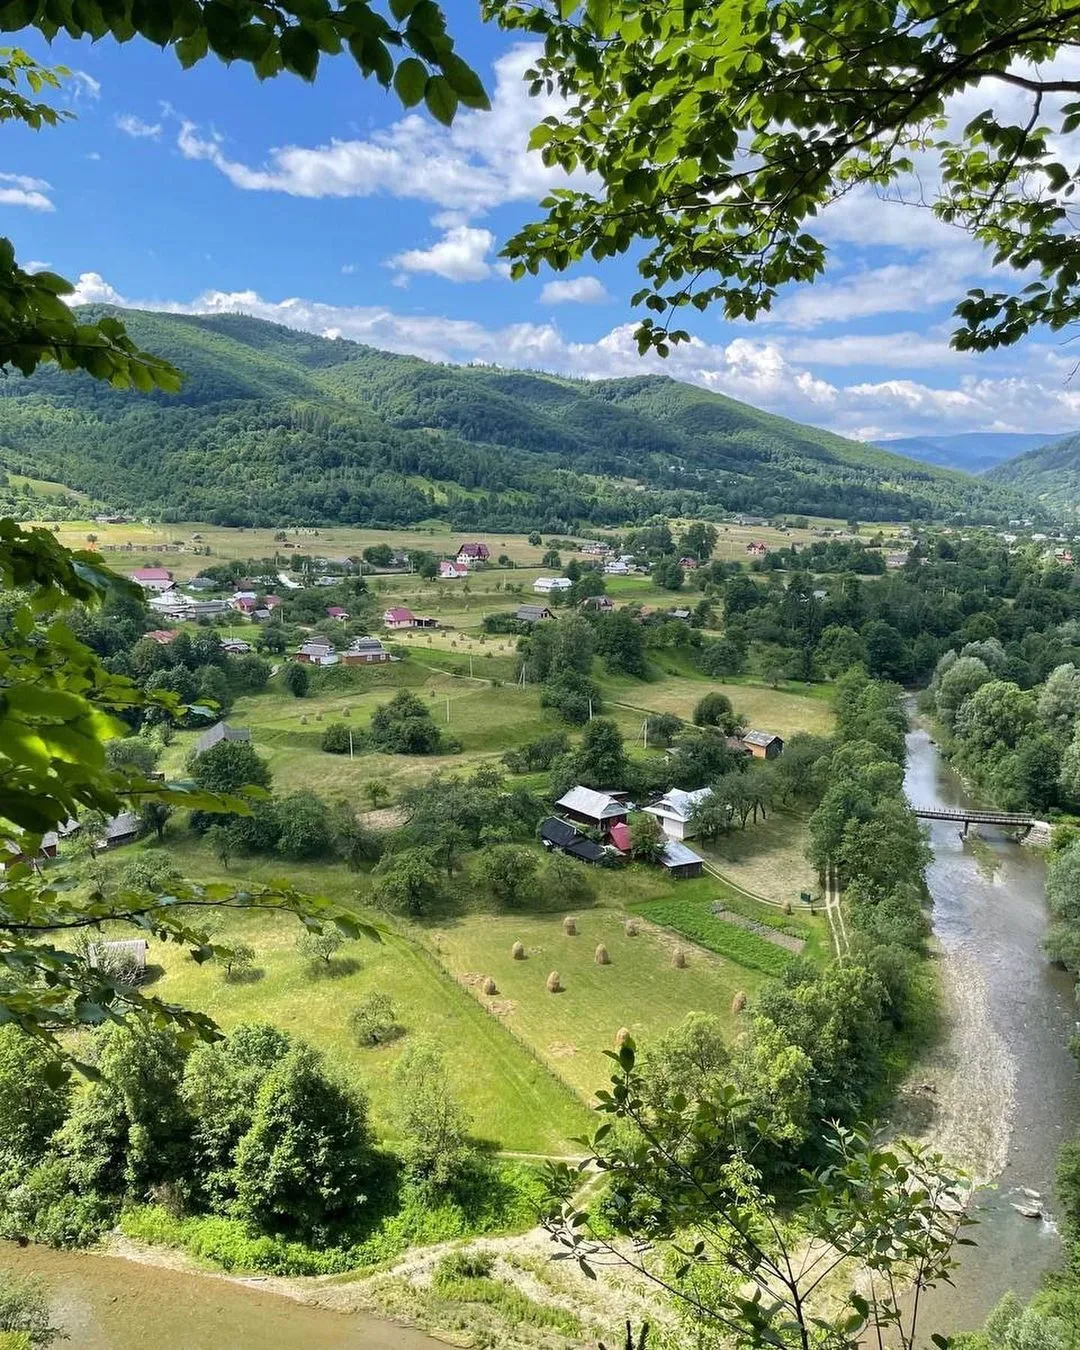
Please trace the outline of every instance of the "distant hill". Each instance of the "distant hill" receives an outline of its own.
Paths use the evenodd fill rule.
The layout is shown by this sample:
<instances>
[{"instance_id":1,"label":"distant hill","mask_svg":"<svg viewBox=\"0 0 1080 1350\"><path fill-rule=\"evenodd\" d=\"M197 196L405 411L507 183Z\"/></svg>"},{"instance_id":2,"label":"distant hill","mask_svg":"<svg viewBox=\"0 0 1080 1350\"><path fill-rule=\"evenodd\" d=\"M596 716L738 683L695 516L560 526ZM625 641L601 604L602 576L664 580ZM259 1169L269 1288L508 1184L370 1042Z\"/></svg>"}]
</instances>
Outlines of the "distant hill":
<instances>
[{"instance_id":1,"label":"distant hill","mask_svg":"<svg viewBox=\"0 0 1080 1350\"><path fill-rule=\"evenodd\" d=\"M986 481L1022 492L1044 503L1048 508L1067 507L1074 508L1080 500L1080 432L1076 432L996 466L986 476Z\"/></svg>"},{"instance_id":2,"label":"distant hill","mask_svg":"<svg viewBox=\"0 0 1080 1350\"><path fill-rule=\"evenodd\" d=\"M973 474L982 474L999 463L1057 440L1058 436L1035 433L976 433L900 438L876 442L880 447L917 460Z\"/></svg>"},{"instance_id":3,"label":"distant hill","mask_svg":"<svg viewBox=\"0 0 1080 1350\"><path fill-rule=\"evenodd\" d=\"M588 383L511 370L439 365L240 316L197 317L115 310L141 344L177 364L188 376L179 396L131 394L52 369L0 383L0 469L66 484L115 509L227 524L352 523L398 526L437 516L460 528L565 530L576 524L639 521L654 513L786 512L880 520L952 515L1001 520L1021 508L1011 491L770 415L697 387L654 375Z\"/></svg>"}]
</instances>

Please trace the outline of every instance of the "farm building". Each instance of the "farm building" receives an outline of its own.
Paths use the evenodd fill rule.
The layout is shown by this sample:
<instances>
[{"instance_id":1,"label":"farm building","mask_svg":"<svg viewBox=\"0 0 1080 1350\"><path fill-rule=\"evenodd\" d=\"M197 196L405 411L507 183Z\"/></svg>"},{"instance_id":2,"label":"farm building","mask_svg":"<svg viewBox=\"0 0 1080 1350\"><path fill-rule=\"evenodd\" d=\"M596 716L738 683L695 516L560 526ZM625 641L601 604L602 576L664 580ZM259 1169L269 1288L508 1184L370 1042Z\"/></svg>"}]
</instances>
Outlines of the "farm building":
<instances>
[{"instance_id":1,"label":"farm building","mask_svg":"<svg viewBox=\"0 0 1080 1350\"><path fill-rule=\"evenodd\" d=\"M613 796L577 785L555 803L572 819L604 833L609 832L614 823L625 823L628 815L628 806Z\"/></svg>"},{"instance_id":2,"label":"farm building","mask_svg":"<svg viewBox=\"0 0 1080 1350\"><path fill-rule=\"evenodd\" d=\"M548 817L540 824L539 833L541 840L546 848L555 848L584 862L595 863L603 859L605 852L603 847L582 835L571 825L555 817Z\"/></svg>"},{"instance_id":3,"label":"farm building","mask_svg":"<svg viewBox=\"0 0 1080 1350\"><path fill-rule=\"evenodd\" d=\"M171 571L165 568L149 567L135 569L128 577L144 590L156 593L166 592L173 588L173 577Z\"/></svg>"},{"instance_id":4,"label":"farm building","mask_svg":"<svg viewBox=\"0 0 1080 1350\"><path fill-rule=\"evenodd\" d=\"M600 613L610 613L614 608L613 602L606 596L602 595L593 595L585 598L581 603L581 607L585 609L590 609Z\"/></svg>"},{"instance_id":5,"label":"farm building","mask_svg":"<svg viewBox=\"0 0 1080 1350\"><path fill-rule=\"evenodd\" d=\"M338 606L330 606L326 610L327 617L343 623L348 621L350 617L349 612L343 608Z\"/></svg>"},{"instance_id":6,"label":"farm building","mask_svg":"<svg viewBox=\"0 0 1080 1350\"><path fill-rule=\"evenodd\" d=\"M693 829L690 822L694 808L711 794L711 789L707 787L688 792L674 787L658 801L644 808L646 812L657 818L666 836L670 839L680 841L693 835Z\"/></svg>"},{"instance_id":7,"label":"farm building","mask_svg":"<svg viewBox=\"0 0 1080 1350\"><path fill-rule=\"evenodd\" d=\"M224 742L251 742L251 732L249 728L243 727L229 727L225 721L220 721L200 736L197 740L194 747L196 755L203 753L218 744Z\"/></svg>"},{"instance_id":8,"label":"farm building","mask_svg":"<svg viewBox=\"0 0 1080 1350\"><path fill-rule=\"evenodd\" d=\"M619 558L605 564L604 570L606 574L613 575L627 575L630 570L630 565Z\"/></svg>"},{"instance_id":9,"label":"farm building","mask_svg":"<svg viewBox=\"0 0 1080 1350\"><path fill-rule=\"evenodd\" d=\"M227 638L222 640L221 645L221 650L227 654L232 655L242 655L252 652L251 644L240 639L232 638Z\"/></svg>"},{"instance_id":10,"label":"farm building","mask_svg":"<svg viewBox=\"0 0 1080 1350\"><path fill-rule=\"evenodd\" d=\"M746 546L746 553L755 556L764 556L768 550L768 546L764 542L756 541L751 541Z\"/></svg>"},{"instance_id":11,"label":"farm building","mask_svg":"<svg viewBox=\"0 0 1080 1350\"><path fill-rule=\"evenodd\" d=\"M631 850L632 842L629 826L617 821L611 828L609 837L612 844L623 853L627 853Z\"/></svg>"},{"instance_id":12,"label":"farm building","mask_svg":"<svg viewBox=\"0 0 1080 1350\"><path fill-rule=\"evenodd\" d=\"M704 860L685 844L675 840L669 840L661 857L660 862L670 876L676 879L686 879L700 876L703 870Z\"/></svg>"},{"instance_id":13,"label":"farm building","mask_svg":"<svg viewBox=\"0 0 1080 1350\"><path fill-rule=\"evenodd\" d=\"M178 636L180 630L176 629L171 629L167 630L151 630L144 635L160 645L168 645Z\"/></svg>"},{"instance_id":14,"label":"farm building","mask_svg":"<svg viewBox=\"0 0 1080 1350\"><path fill-rule=\"evenodd\" d=\"M515 619L520 622L535 623L553 618L551 610L544 606L532 604L521 604L515 613Z\"/></svg>"},{"instance_id":15,"label":"farm building","mask_svg":"<svg viewBox=\"0 0 1080 1350\"><path fill-rule=\"evenodd\" d=\"M96 842L96 849L101 850L109 850L134 841L139 837L141 829L138 817L132 812L123 812L106 822L103 835Z\"/></svg>"},{"instance_id":16,"label":"farm building","mask_svg":"<svg viewBox=\"0 0 1080 1350\"><path fill-rule=\"evenodd\" d=\"M486 544L476 542L461 543L456 556L457 563L467 568L472 564L479 563L487 563L490 559L490 551Z\"/></svg>"},{"instance_id":17,"label":"farm building","mask_svg":"<svg viewBox=\"0 0 1080 1350\"><path fill-rule=\"evenodd\" d=\"M550 594L557 591L569 590L573 583L567 577L540 577L533 582L533 591L539 594Z\"/></svg>"},{"instance_id":18,"label":"farm building","mask_svg":"<svg viewBox=\"0 0 1080 1350\"><path fill-rule=\"evenodd\" d=\"M439 563L439 574L441 579L450 579L448 580L467 578L469 575L469 569L467 565L459 563L455 561L447 561L445 560Z\"/></svg>"},{"instance_id":19,"label":"farm building","mask_svg":"<svg viewBox=\"0 0 1080 1350\"><path fill-rule=\"evenodd\" d=\"M753 757L761 759L774 759L782 753L784 744L782 738L774 734L756 730L751 730L744 733L738 738L742 745Z\"/></svg>"},{"instance_id":20,"label":"farm building","mask_svg":"<svg viewBox=\"0 0 1080 1350\"><path fill-rule=\"evenodd\" d=\"M686 571L695 570L698 568L699 564L696 558L689 556L679 557L678 565Z\"/></svg>"},{"instance_id":21,"label":"farm building","mask_svg":"<svg viewBox=\"0 0 1080 1350\"><path fill-rule=\"evenodd\" d=\"M219 583L208 577L204 576L198 576L183 584L185 589L197 592L209 591L214 590L219 588Z\"/></svg>"},{"instance_id":22,"label":"farm building","mask_svg":"<svg viewBox=\"0 0 1080 1350\"><path fill-rule=\"evenodd\" d=\"M112 940L88 945L86 956L88 966L94 969L101 968L113 972L122 967L130 971L132 982L140 982L145 976L149 943L145 938Z\"/></svg>"},{"instance_id":23,"label":"farm building","mask_svg":"<svg viewBox=\"0 0 1080 1350\"><path fill-rule=\"evenodd\" d=\"M384 611L383 618L384 625L390 629L412 629L416 624L416 618L412 611L405 607L394 607Z\"/></svg>"},{"instance_id":24,"label":"farm building","mask_svg":"<svg viewBox=\"0 0 1080 1350\"><path fill-rule=\"evenodd\" d=\"M341 659L343 664L350 665L378 664L387 662L391 660L390 652L386 651L379 639L374 637L361 637L354 640L350 648L343 653Z\"/></svg>"}]
</instances>

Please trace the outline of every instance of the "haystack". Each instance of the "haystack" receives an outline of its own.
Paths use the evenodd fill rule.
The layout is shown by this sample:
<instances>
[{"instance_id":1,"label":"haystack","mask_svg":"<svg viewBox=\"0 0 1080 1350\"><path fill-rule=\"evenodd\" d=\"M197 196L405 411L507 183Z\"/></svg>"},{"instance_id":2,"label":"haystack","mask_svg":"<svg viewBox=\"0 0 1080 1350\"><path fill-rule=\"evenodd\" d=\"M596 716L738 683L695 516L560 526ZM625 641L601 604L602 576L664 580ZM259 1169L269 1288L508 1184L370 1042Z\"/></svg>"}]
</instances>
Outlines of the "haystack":
<instances>
[{"instance_id":1,"label":"haystack","mask_svg":"<svg viewBox=\"0 0 1080 1350\"><path fill-rule=\"evenodd\" d=\"M733 998L731 1006L731 1013L736 1014L741 1013L745 1008L747 1004L747 994L743 991L738 991Z\"/></svg>"},{"instance_id":2,"label":"haystack","mask_svg":"<svg viewBox=\"0 0 1080 1350\"><path fill-rule=\"evenodd\" d=\"M595 950L594 957L596 965L605 966L611 963L608 951L604 944L598 944Z\"/></svg>"},{"instance_id":3,"label":"haystack","mask_svg":"<svg viewBox=\"0 0 1080 1350\"><path fill-rule=\"evenodd\" d=\"M546 987L549 993L555 993L560 992L562 988L558 971L552 970L549 975L546 982Z\"/></svg>"},{"instance_id":4,"label":"haystack","mask_svg":"<svg viewBox=\"0 0 1080 1350\"><path fill-rule=\"evenodd\" d=\"M682 969L686 967L687 963L686 953L682 949L677 947L673 952L672 957L672 966L678 969Z\"/></svg>"},{"instance_id":5,"label":"haystack","mask_svg":"<svg viewBox=\"0 0 1080 1350\"><path fill-rule=\"evenodd\" d=\"M526 952L523 943L518 940L513 943L511 952L513 960L522 960L526 959Z\"/></svg>"},{"instance_id":6,"label":"haystack","mask_svg":"<svg viewBox=\"0 0 1080 1350\"><path fill-rule=\"evenodd\" d=\"M634 937L638 935L639 930L636 921L632 919L627 919L625 923L625 932L628 937Z\"/></svg>"},{"instance_id":7,"label":"haystack","mask_svg":"<svg viewBox=\"0 0 1080 1350\"><path fill-rule=\"evenodd\" d=\"M615 1040L615 1048L620 1049L628 1043L632 1046L633 1042L630 1030L626 1027L620 1027L616 1033Z\"/></svg>"},{"instance_id":8,"label":"haystack","mask_svg":"<svg viewBox=\"0 0 1080 1350\"><path fill-rule=\"evenodd\" d=\"M498 993L496 982L492 977L488 976L483 980L482 990L485 996L492 996Z\"/></svg>"},{"instance_id":9,"label":"haystack","mask_svg":"<svg viewBox=\"0 0 1080 1350\"><path fill-rule=\"evenodd\" d=\"M577 935L578 932L575 918L571 916L567 916L563 922L564 933L569 936Z\"/></svg>"}]
</instances>

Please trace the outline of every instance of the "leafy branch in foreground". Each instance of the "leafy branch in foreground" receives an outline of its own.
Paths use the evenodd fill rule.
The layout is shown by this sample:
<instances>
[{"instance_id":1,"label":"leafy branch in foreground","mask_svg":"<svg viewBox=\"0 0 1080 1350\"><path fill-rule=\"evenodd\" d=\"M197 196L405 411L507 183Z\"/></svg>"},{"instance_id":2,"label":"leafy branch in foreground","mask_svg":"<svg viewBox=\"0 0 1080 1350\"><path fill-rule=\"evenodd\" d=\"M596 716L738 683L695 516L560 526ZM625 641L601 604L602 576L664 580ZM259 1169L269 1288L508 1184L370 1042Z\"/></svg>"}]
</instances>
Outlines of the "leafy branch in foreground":
<instances>
[{"instance_id":1,"label":"leafy branch in foreground","mask_svg":"<svg viewBox=\"0 0 1080 1350\"><path fill-rule=\"evenodd\" d=\"M23 530L6 519L0 522L0 592L13 598L0 641L0 854L8 861L0 879L0 1023L15 1021L26 1031L51 1038L65 1028L139 1016L208 1039L217 1034L210 1019L144 994L89 963L86 954L63 945L64 937L117 921L162 940L187 944L196 960L228 955L228 948L214 945L195 915L218 906L289 909L314 931L329 923L352 936L377 934L327 902L306 896L286 885L237 891L227 886L178 882L161 895L133 887L107 891L97 883L85 894L62 868L42 873L35 861L46 833L81 817L90 832L93 818L152 803L181 805L205 811L250 814L255 789L232 796L151 781L132 766L110 767L105 744L130 730L120 716L139 717L151 709L168 717L181 711L174 695L145 693L129 679L109 673L91 650L77 641L61 615L75 605L98 605L109 586L125 586L91 554L68 554L46 530Z\"/></svg>"},{"instance_id":2,"label":"leafy branch in foreground","mask_svg":"<svg viewBox=\"0 0 1080 1350\"><path fill-rule=\"evenodd\" d=\"M485 12L507 28L541 36L545 49L528 75L533 93L556 90L568 99L565 112L545 118L531 137L547 163L592 175L588 186L556 190L542 203L548 215L519 231L506 248L517 276L546 264L559 271L588 256L600 260L649 241L639 265L645 285L633 299L663 319L644 318L637 333L640 348L666 355L669 344L689 337L670 325L680 309L721 304L727 318L753 318L768 309L784 285L817 280L828 264L825 243L812 230L820 213L856 189L929 210L983 244L994 261L1025 275L1016 292L972 290L956 309L955 347L982 350L1015 342L1037 325L1058 329L1080 318L1080 246L1073 203L1077 172L1061 148L1080 125L1080 81L1065 63L1054 64L1080 41L1080 6L1067 0L992 0L974 5L925 0L689 0L686 4L633 0L485 0ZM986 110L962 126L950 100L976 88Z\"/></svg>"},{"instance_id":3,"label":"leafy branch in foreground","mask_svg":"<svg viewBox=\"0 0 1080 1350\"><path fill-rule=\"evenodd\" d=\"M585 1144L591 1155L574 1167L562 1162L548 1165L553 1205L543 1223L561 1249L556 1259L571 1259L591 1278L601 1266L631 1267L661 1290L698 1345L734 1344L790 1350L853 1350L873 1339L914 1350L921 1293L951 1277L954 1245L971 1243L959 1233L973 1221L964 1213L969 1183L937 1154L907 1143L877 1148L865 1130L836 1129L826 1141L828 1162L803 1174L804 1186L790 1208L782 1213L752 1162L753 1141L768 1140L764 1123L748 1119L747 1102L732 1086L716 1085L694 1096L658 1091L635 1066L635 1051L629 1042L610 1056L619 1065L609 1090L597 1093L598 1111L610 1117ZM597 1168L608 1180L602 1220L574 1204L583 1174Z\"/></svg>"},{"instance_id":4,"label":"leafy branch in foreground","mask_svg":"<svg viewBox=\"0 0 1080 1350\"><path fill-rule=\"evenodd\" d=\"M183 4L146 4L139 0L63 0L59 3L0 4L0 28L7 32L34 29L50 41L61 32L72 39L112 37L122 43L139 36L161 47L171 47L186 69L212 53L227 63L244 62L263 80L285 72L313 81L322 57L347 54L363 78L374 77L408 108L422 103L436 120L449 126L461 106L486 110L490 105L480 78L456 52L441 8L431 0L389 0L386 14L368 0L331 4L329 0L205 0L189 0ZM178 391L182 376L167 362L139 349L115 316L81 323L64 301L75 291L71 283L50 271L28 272L17 265L11 241L0 237L0 369L11 366L28 375L42 362L54 362L66 371L80 369L123 389ZM60 90L67 69L43 67L19 48L0 48L0 121L16 120L31 128L54 127L71 115L35 99L44 90Z\"/></svg>"}]
</instances>

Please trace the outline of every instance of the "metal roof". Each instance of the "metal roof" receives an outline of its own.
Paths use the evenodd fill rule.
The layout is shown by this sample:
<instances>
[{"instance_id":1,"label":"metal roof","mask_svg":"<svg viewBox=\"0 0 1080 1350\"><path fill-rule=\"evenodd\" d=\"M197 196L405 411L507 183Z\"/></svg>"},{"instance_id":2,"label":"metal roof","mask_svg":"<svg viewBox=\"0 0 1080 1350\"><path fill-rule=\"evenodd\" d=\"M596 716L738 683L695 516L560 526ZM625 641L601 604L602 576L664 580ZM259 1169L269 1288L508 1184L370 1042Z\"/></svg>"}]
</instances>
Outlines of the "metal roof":
<instances>
[{"instance_id":1,"label":"metal roof","mask_svg":"<svg viewBox=\"0 0 1080 1350\"><path fill-rule=\"evenodd\" d=\"M704 859L690 848L679 841L670 840L667 844L661 857L661 861L664 866L670 868L679 867L694 864L703 864Z\"/></svg>"},{"instance_id":2,"label":"metal roof","mask_svg":"<svg viewBox=\"0 0 1080 1350\"><path fill-rule=\"evenodd\" d=\"M542 821L539 827L539 832L541 839L559 847L566 847L576 839L580 838L579 832L572 826L556 817L549 817Z\"/></svg>"},{"instance_id":3,"label":"metal roof","mask_svg":"<svg viewBox=\"0 0 1080 1350\"><path fill-rule=\"evenodd\" d=\"M220 721L205 732L197 741L195 747L196 754L202 753L223 741L236 742L251 742L251 731L247 728L235 728L228 726L224 721Z\"/></svg>"},{"instance_id":4,"label":"metal roof","mask_svg":"<svg viewBox=\"0 0 1080 1350\"><path fill-rule=\"evenodd\" d=\"M705 787L692 791L686 791L675 788L672 789L656 802L644 809L648 812L659 815L669 815L684 821L688 820L695 806L707 799L711 794L711 788Z\"/></svg>"},{"instance_id":5,"label":"metal roof","mask_svg":"<svg viewBox=\"0 0 1080 1350\"><path fill-rule=\"evenodd\" d=\"M616 816L624 816L627 812L627 806L608 794L596 791L577 785L557 801L556 805L598 819L604 819Z\"/></svg>"},{"instance_id":6,"label":"metal roof","mask_svg":"<svg viewBox=\"0 0 1080 1350\"><path fill-rule=\"evenodd\" d=\"M779 736L773 733L755 730L746 731L740 739L746 744L761 746L766 747L776 741L782 740Z\"/></svg>"}]
</instances>

